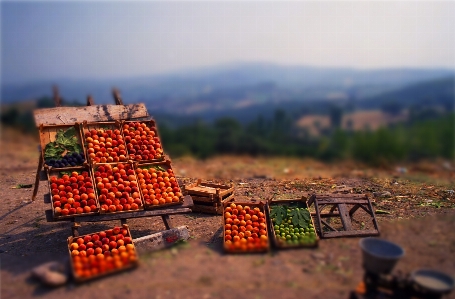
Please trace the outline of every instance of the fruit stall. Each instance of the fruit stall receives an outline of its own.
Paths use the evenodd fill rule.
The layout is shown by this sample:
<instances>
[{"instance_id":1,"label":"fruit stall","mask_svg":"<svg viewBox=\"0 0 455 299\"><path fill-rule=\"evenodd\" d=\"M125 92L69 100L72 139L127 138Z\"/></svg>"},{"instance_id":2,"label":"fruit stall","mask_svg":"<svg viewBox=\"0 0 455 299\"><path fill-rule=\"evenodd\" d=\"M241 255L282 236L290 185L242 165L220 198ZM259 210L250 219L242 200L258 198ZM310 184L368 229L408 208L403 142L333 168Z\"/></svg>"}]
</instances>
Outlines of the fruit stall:
<instances>
[{"instance_id":1,"label":"fruit stall","mask_svg":"<svg viewBox=\"0 0 455 299\"><path fill-rule=\"evenodd\" d=\"M169 215L189 213L193 204L191 196L184 195L174 174L171 161L164 152L156 122L151 118L143 104L124 105L116 98L117 105L93 105L93 100L88 101L88 107L59 107L36 110L34 114L39 133L41 149L32 201L36 199L37 189L40 181L45 181L50 191L44 196L44 200L50 207L45 213L48 222L65 221L72 223L72 235L67 239L73 277L80 282L137 266L137 253L127 222L131 218L158 216L162 219L167 230L173 229ZM78 228L85 222L111 221L120 220L121 227L117 226L105 231L79 236Z\"/></svg>"}]
</instances>

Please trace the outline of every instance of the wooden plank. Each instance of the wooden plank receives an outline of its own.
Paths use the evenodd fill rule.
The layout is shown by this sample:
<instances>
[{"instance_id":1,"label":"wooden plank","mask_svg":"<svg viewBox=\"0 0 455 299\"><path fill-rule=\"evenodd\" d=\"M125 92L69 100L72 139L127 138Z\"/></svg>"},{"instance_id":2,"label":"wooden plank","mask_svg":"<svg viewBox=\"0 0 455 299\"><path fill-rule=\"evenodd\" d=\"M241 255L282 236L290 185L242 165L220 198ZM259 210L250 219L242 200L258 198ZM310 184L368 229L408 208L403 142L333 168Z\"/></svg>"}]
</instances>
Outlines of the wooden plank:
<instances>
[{"instance_id":1,"label":"wooden plank","mask_svg":"<svg viewBox=\"0 0 455 299\"><path fill-rule=\"evenodd\" d=\"M319 194L314 196L318 199L333 198L340 198L355 199L353 198L364 199L368 197L364 194L338 194L332 193L334 194Z\"/></svg>"},{"instance_id":2,"label":"wooden plank","mask_svg":"<svg viewBox=\"0 0 455 299\"><path fill-rule=\"evenodd\" d=\"M334 228L324 220L321 219L321 222L326 226L333 231L339 231Z\"/></svg>"},{"instance_id":3,"label":"wooden plank","mask_svg":"<svg viewBox=\"0 0 455 299\"><path fill-rule=\"evenodd\" d=\"M92 122L112 121L126 119L135 119L149 117L146 107L142 102L138 104L122 105L100 105L77 107L62 107L38 109L34 112L35 123L38 128L41 125L75 124L77 122L82 123L83 121Z\"/></svg>"},{"instance_id":4,"label":"wooden plank","mask_svg":"<svg viewBox=\"0 0 455 299\"><path fill-rule=\"evenodd\" d=\"M171 246L180 240L188 240L190 236L187 226L179 226L179 227L145 236L139 238L133 239L134 244L137 251L139 255L158 250L170 247Z\"/></svg>"},{"instance_id":5,"label":"wooden plank","mask_svg":"<svg viewBox=\"0 0 455 299\"><path fill-rule=\"evenodd\" d=\"M350 219L349 212L346 205L344 204L338 204L338 209L340 214L341 220L345 230L348 231L352 230L351 217Z\"/></svg>"},{"instance_id":6,"label":"wooden plank","mask_svg":"<svg viewBox=\"0 0 455 299\"><path fill-rule=\"evenodd\" d=\"M196 202L216 203L222 202L216 198L205 196L200 196L192 195L192 198L196 205Z\"/></svg>"},{"instance_id":7,"label":"wooden plank","mask_svg":"<svg viewBox=\"0 0 455 299\"><path fill-rule=\"evenodd\" d=\"M41 153L39 159L38 164L38 168L36 174L34 188L32 195L32 201L34 201L36 197L38 190L40 179L40 172L43 166L43 158Z\"/></svg>"},{"instance_id":8,"label":"wooden plank","mask_svg":"<svg viewBox=\"0 0 455 299\"><path fill-rule=\"evenodd\" d=\"M368 204L369 200L367 199L348 199L332 198L320 199L318 198L316 199L319 204Z\"/></svg>"},{"instance_id":9,"label":"wooden plank","mask_svg":"<svg viewBox=\"0 0 455 299\"><path fill-rule=\"evenodd\" d=\"M344 237L355 237L374 236L379 235L379 231L377 230L350 230L352 231L348 231L328 232L324 232L322 235L323 238L327 238Z\"/></svg>"}]
</instances>

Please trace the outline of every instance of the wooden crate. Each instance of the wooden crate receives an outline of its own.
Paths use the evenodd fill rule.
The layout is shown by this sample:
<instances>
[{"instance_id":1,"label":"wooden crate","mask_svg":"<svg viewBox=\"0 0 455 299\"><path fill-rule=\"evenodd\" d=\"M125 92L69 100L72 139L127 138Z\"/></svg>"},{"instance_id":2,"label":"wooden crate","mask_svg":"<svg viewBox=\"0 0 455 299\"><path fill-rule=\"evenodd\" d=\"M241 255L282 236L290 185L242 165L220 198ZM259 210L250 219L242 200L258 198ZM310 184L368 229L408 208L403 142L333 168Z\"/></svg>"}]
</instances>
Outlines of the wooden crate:
<instances>
[{"instance_id":1,"label":"wooden crate","mask_svg":"<svg viewBox=\"0 0 455 299\"><path fill-rule=\"evenodd\" d=\"M72 242L80 238L84 238L84 237L89 235L91 236L95 234L99 234L101 232L97 232L77 237L71 237L73 236L68 237L67 242L67 247L70 258L70 262L71 270L73 276L76 282L80 283L96 279L117 273L133 268L138 266L137 251L134 246L134 242L127 224L123 224L122 228L127 229L128 232L127 237L130 237L134 248L136 259L121 267L112 269L108 271L101 273L96 274L88 277L81 276L77 274L75 267L75 262L72 256L70 247ZM87 264L87 268L91 266L90 264Z\"/></svg>"},{"instance_id":2,"label":"wooden crate","mask_svg":"<svg viewBox=\"0 0 455 299\"><path fill-rule=\"evenodd\" d=\"M222 221L223 229L223 248L226 253L259 253L268 252L270 249L270 234L269 230L267 226L267 215L265 209L265 203L261 201L257 203L251 202L236 202L234 198L230 198L232 199L227 200L222 203L223 211ZM239 250L232 249L228 247L225 241L226 229L226 224L224 215L227 207L231 205L231 203L235 203L236 205L249 206L250 208L254 208L258 207L262 213L264 213L265 220L266 226L267 246L264 248L260 248L248 249L247 251Z\"/></svg>"},{"instance_id":3,"label":"wooden crate","mask_svg":"<svg viewBox=\"0 0 455 299\"><path fill-rule=\"evenodd\" d=\"M194 184L186 185L184 188L184 193L190 195L192 198L194 203L193 212L199 212L215 214L221 214L223 210L222 206L222 202L227 201L233 198L234 188L232 184L230 186L205 182L199 180Z\"/></svg>"},{"instance_id":4,"label":"wooden crate","mask_svg":"<svg viewBox=\"0 0 455 299\"><path fill-rule=\"evenodd\" d=\"M300 207L308 208L307 202L305 196L300 199L293 199L277 200L269 201L266 206L266 210L268 218L268 224L270 231L271 239L274 247L282 249L291 248L301 248L299 247L313 248L318 246L319 239L317 234L313 219L310 212L310 217L311 223L315 232L316 239L314 243L310 244L301 244L291 245L281 241L277 238L273 223L270 214L271 210L271 206L277 205L292 206L296 205L300 205Z\"/></svg>"},{"instance_id":5,"label":"wooden crate","mask_svg":"<svg viewBox=\"0 0 455 299\"><path fill-rule=\"evenodd\" d=\"M54 219L65 219L74 218L75 216L86 215L95 215L99 214L100 210L100 205L97 197L95 195L95 204L98 210L91 212L78 214L60 215L56 215L52 199L51 176L56 176L60 178L64 175L63 172L71 174L74 170L80 174L84 171L88 171L90 179L94 189L96 189L93 178L90 168L86 166L81 168L67 168L63 169L59 168L53 169L48 169L47 173L48 183L51 201L51 205L52 215ZM95 193L96 195L96 190Z\"/></svg>"},{"instance_id":6,"label":"wooden crate","mask_svg":"<svg viewBox=\"0 0 455 299\"><path fill-rule=\"evenodd\" d=\"M117 163L96 163L92 165L92 171L94 179L94 183L97 184L95 174L100 166L107 165L111 165L109 166L114 167L120 164L130 165L131 169L135 169L133 163L127 162L119 162ZM142 199L141 197L141 199L142 205L138 208L140 209L132 210L125 210L112 212L106 211L101 208L100 210L100 214L120 214L139 211L144 210L144 203ZM100 202L100 205L103 206L105 202L101 202L102 200L100 197L100 189L99 191L96 185L95 186L95 191ZM129 196L132 196L133 191L129 192ZM140 189L138 185L138 188L139 195L140 193ZM136 178L136 183L137 181L137 176Z\"/></svg>"},{"instance_id":7,"label":"wooden crate","mask_svg":"<svg viewBox=\"0 0 455 299\"><path fill-rule=\"evenodd\" d=\"M84 155L85 161L87 161L85 146L83 140L84 140L81 133L80 125L81 124L77 123L73 125L41 125L39 128L40 144L43 162L43 165L47 165L44 157L46 145L50 143L55 141L57 133L61 130L65 131L71 128L75 128L76 133L76 137ZM63 167L66 168L79 167L77 166ZM58 169L63 169L62 167ZM66 154L66 151L63 153ZM79 165L82 166L84 165Z\"/></svg>"},{"instance_id":8,"label":"wooden crate","mask_svg":"<svg viewBox=\"0 0 455 299\"><path fill-rule=\"evenodd\" d=\"M193 201L195 205L191 208L192 212L196 212L212 214L216 214L220 215L223 214L223 208L221 203L200 202L197 202ZM194 197L191 198L194 199Z\"/></svg>"},{"instance_id":9,"label":"wooden crate","mask_svg":"<svg viewBox=\"0 0 455 299\"><path fill-rule=\"evenodd\" d=\"M149 120L137 121L127 121L129 120L122 121L122 131L124 135L126 138L126 134L123 130L125 124L130 125L133 123L142 123L146 124L148 128L152 129L155 133L155 138L156 138L155 142L159 142L161 147L161 156L160 158L150 159L141 159L143 158L137 159L138 155L136 155L134 159L132 158L131 153L127 146L130 142L124 142L127 147L128 154L132 160L143 163L157 162L164 161L165 159L163 146L161 140L162 140L160 136L156 122L153 118Z\"/></svg>"},{"instance_id":10,"label":"wooden crate","mask_svg":"<svg viewBox=\"0 0 455 299\"><path fill-rule=\"evenodd\" d=\"M156 168L160 168L166 170L171 169L172 171L171 161L167 159L167 160L160 162L152 162L148 163L142 162L138 162L134 163L134 165L135 173L137 168L145 169ZM183 193L179 185L177 179L176 181L177 185L180 190L182 194L181 198L180 196L178 202L173 202L155 205L147 203L147 199L144 196L142 188L139 188L142 199L144 203L144 206L146 210L162 208L170 206L179 205L183 204Z\"/></svg>"},{"instance_id":11,"label":"wooden crate","mask_svg":"<svg viewBox=\"0 0 455 299\"><path fill-rule=\"evenodd\" d=\"M121 135L124 141L124 138L122 130L121 121L117 120L118 121L99 122L93 123L89 123L85 121L82 123L81 134L84 139L83 138L83 142L85 149L85 153L87 160L90 164L97 163L101 163L95 161L89 157L88 148L89 150L88 145L85 138L85 133L93 129L97 130L101 129L110 130L119 130ZM125 160L123 161L115 161L115 160L110 162L106 161L105 163L109 163L126 162L130 159L126 150L126 144L125 146Z\"/></svg>"}]
</instances>

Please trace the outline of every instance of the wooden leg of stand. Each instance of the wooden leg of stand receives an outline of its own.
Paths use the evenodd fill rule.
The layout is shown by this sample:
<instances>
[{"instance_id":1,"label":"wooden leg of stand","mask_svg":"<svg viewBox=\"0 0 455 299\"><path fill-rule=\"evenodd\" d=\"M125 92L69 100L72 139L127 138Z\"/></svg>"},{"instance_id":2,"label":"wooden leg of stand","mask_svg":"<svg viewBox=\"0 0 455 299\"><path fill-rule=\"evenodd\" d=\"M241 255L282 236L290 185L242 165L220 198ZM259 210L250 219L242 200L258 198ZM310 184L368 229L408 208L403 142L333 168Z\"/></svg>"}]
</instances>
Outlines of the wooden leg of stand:
<instances>
[{"instance_id":1,"label":"wooden leg of stand","mask_svg":"<svg viewBox=\"0 0 455 299\"><path fill-rule=\"evenodd\" d=\"M35 183L33 192L32 197L32 201L36 201L35 200L38 190L40 178L40 173L43 166L43 159L42 154L41 152L39 159L38 168L36 174Z\"/></svg>"},{"instance_id":2,"label":"wooden leg of stand","mask_svg":"<svg viewBox=\"0 0 455 299\"><path fill-rule=\"evenodd\" d=\"M172 227L172 223L170 218L169 215L166 214L161 216L167 230L171 229Z\"/></svg>"},{"instance_id":3,"label":"wooden leg of stand","mask_svg":"<svg viewBox=\"0 0 455 299\"><path fill-rule=\"evenodd\" d=\"M121 221L121 225L127 224L127 219L126 218L122 218Z\"/></svg>"},{"instance_id":4,"label":"wooden leg of stand","mask_svg":"<svg viewBox=\"0 0 455 299\"><path fill-rule=\"evenodd\" d=\"M79 235L78 228L81 226L80 223L76 222L73 222L72 229L73 238L74 237L78 237Z\"/></svg>"}]
</instances>

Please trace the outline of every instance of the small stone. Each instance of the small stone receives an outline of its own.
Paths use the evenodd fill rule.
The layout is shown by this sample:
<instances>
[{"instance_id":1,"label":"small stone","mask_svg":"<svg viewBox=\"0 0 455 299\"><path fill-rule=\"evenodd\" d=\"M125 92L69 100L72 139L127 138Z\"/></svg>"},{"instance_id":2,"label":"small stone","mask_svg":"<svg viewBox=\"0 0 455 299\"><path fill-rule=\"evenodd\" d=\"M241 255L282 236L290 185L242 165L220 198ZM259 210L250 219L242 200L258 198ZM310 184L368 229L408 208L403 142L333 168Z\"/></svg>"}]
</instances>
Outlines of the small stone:
<instances>
[{"instance_id":1,"label":"small stone","mask_svg":"<svg viewBox=\"0 0 455 299\"><path fill-rule=\"evenodd\" d=\"M54 261L52 262L48 262L36 267L31 271L31 275L42 281L45 284L49 286L59 286L65 284L69 278L67 277L65 266L58 262Z\"/></svg>"},{"instance_id":2,"label":"small stone","mask_svg":"<svg viewBox=\"0 0 455 299\"><path fill-rule=\"evenodd\" d=\"M321 260L325 258L325 255L324 254L319 252L314 252L316 253L312 253L311 256L316 259L321 259Z\"/></svg>"}]
</instances>

